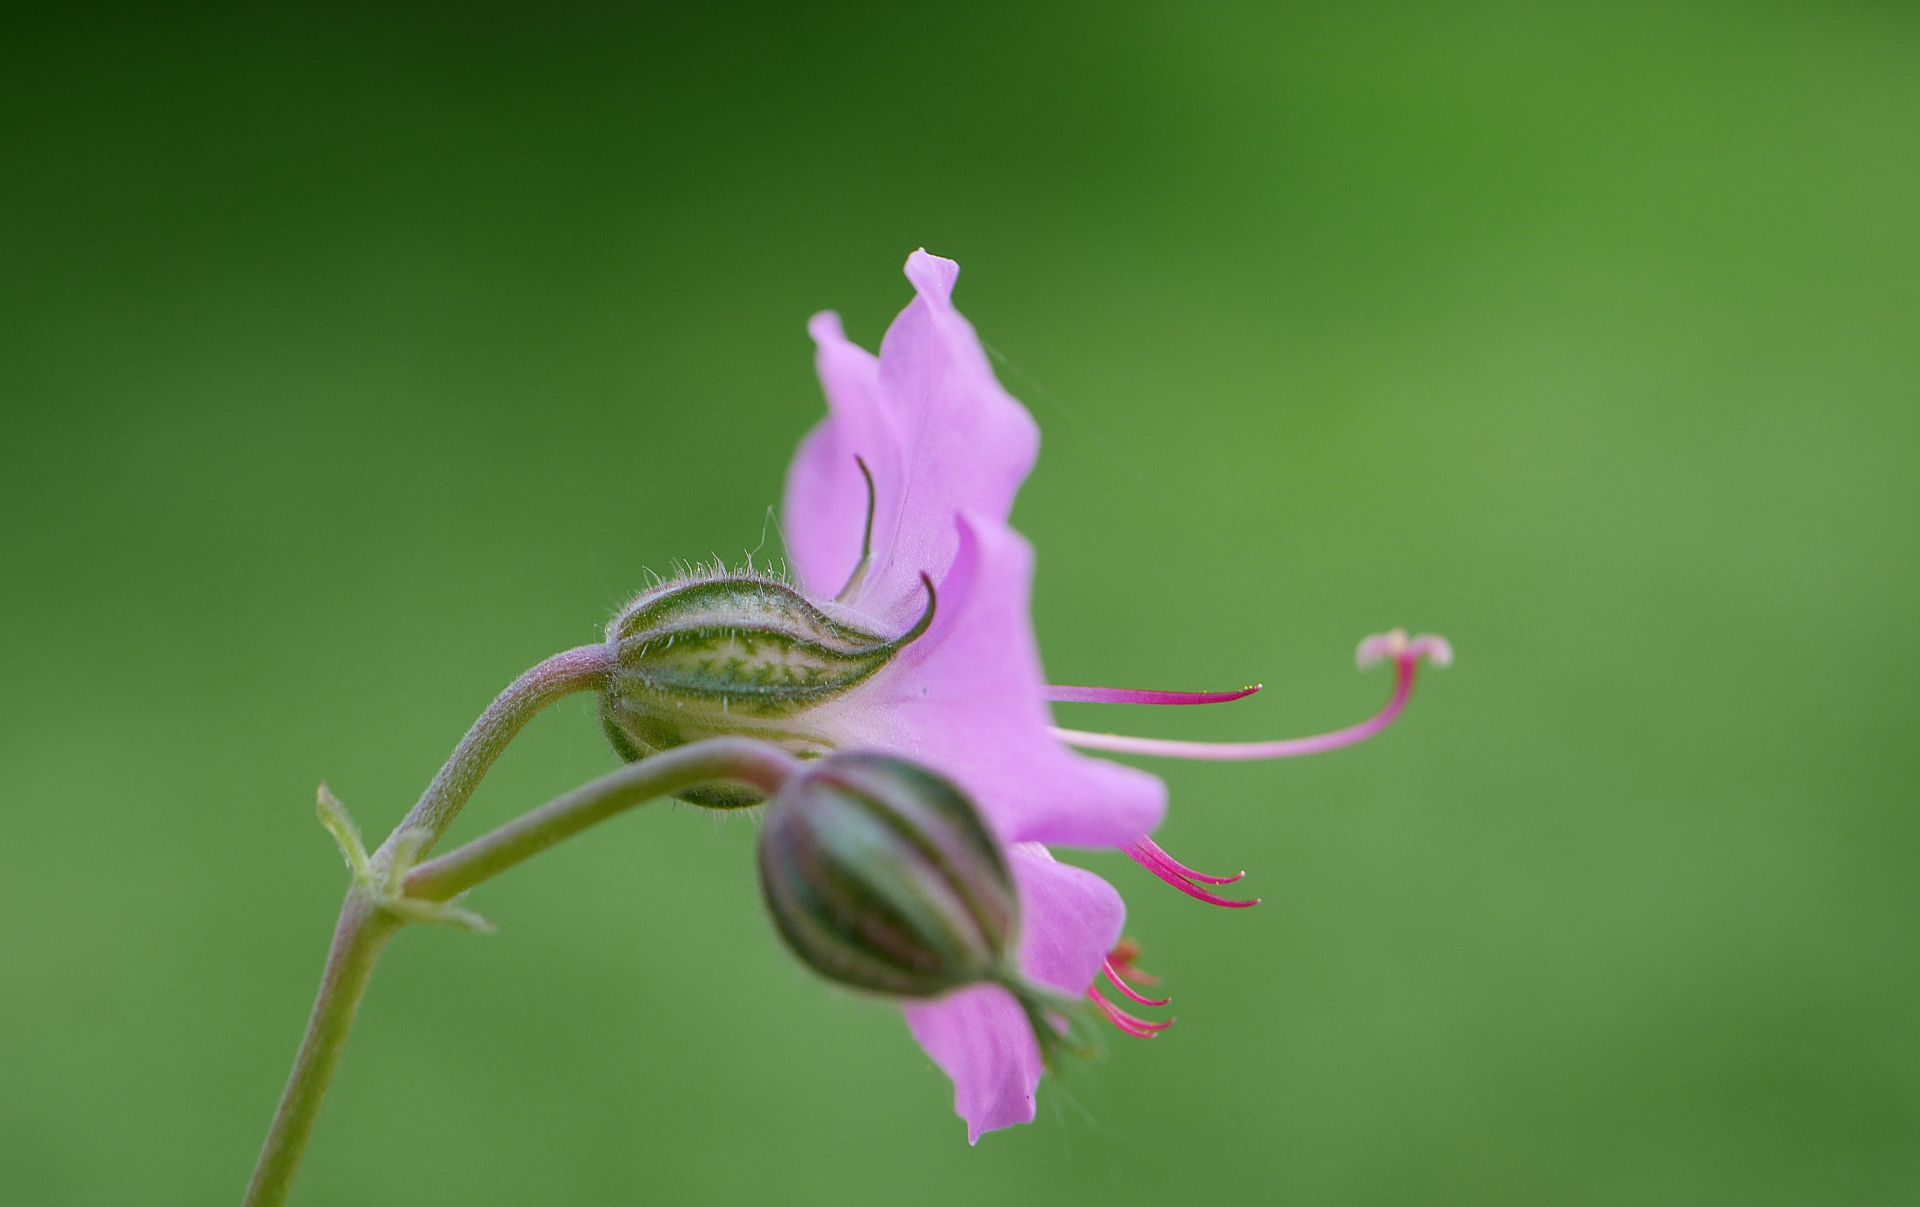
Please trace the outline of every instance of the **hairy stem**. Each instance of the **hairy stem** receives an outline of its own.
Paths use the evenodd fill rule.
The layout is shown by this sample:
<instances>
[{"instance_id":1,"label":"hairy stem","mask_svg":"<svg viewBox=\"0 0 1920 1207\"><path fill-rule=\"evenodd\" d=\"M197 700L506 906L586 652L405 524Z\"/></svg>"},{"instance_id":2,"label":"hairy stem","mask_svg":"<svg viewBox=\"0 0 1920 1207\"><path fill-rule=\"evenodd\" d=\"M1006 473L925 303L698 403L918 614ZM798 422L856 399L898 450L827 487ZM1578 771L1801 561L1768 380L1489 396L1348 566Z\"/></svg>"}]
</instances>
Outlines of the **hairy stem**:
<instances>
[{"instance_id":1,"label":"hairy stem","mask_svg":"<svg viewBox=\"0 0 1920 1207\"><path fill-rule=\"evenodd\" d=\"M476 720L410 812L381 847L380 855L389 853L399 835L412 829L427 832L418 853L425 854L444 834L501 752L536 713L563 696L599 686L610 669L612 653L606 645L594 644L573 649L550 657L521 675L501 693Z\"/></svg>"},{"instance_id":2,"label":"hairy stem","mask_svg":"<svg viewBox=\"0 0 1920 1207\"><path fill-rule=\"evenodd\" d=\"M642 803L700 785L724 781L741 782L771 797L794 771L799 761L777 748L740 738L717 738L665 751L628 765L567 794L489 834L410 870L403 882L407 896L442 902L512 867L565 838Z\"/></svg>"}]
</instances>

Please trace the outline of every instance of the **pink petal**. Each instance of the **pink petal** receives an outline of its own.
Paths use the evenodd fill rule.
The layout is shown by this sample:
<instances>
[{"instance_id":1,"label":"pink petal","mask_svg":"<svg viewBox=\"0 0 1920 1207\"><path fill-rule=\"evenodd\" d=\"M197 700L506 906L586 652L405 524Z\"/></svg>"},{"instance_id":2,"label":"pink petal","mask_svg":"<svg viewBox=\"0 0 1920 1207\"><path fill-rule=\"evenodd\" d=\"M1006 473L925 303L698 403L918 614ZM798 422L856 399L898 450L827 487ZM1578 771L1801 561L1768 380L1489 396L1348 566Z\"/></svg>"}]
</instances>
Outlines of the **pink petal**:
<instances>
[{"instance_id":1,"label":"pink petal","mask_svg":"<svg viewBox=\"0 0 1920 1207\"><path fill-rule=\"evenodd\" d=\"M920 607L919 574L942 578L957 551L952 517L963 508L1004 520L1037 455L1038 431L1025 409L998 384L971 326L950 304L959 266L920 250L909 258L905 272L918 294L887 331L877 363L845 340L836 319L822 315L812 323L822 381L829 398L830 416L804 441L789 474L785 503L785 529L791 558L808 592L823 597L838 593L858 559L866 490L853 456L863 457L874 476L877 500L872 566L851 604L885 624L910 621Z\"/></svg>"},{"instance_id":2,"label":"pink petal","mask_svg":"<svg viewBox=\"0 0 1920 1207\"><path fill-rule=\"evenodd\" d=\"M1083 995L1103 968L1109 952L1119 942L1125 919L1125 906L1118 892L1100 876L1081 868L1058 862L1039 844L1022 844L1009 850L1009 861L1020 895L1023 923L1019 965L1030 979L1075 997Z\"/></svg>"},{"instance_id":3,"label":"pink petal","mask_svg":"<svg viewBox=\"0 0 1920 1207\"><path fill-rule=\"evenodd\" d=\"M977 1143L983 1133L1034 1120L1035 1093L1043 1068L1038 1048L1021 1010L1004 988L977 985L930 1004L907 1007L907 1021L915 1038L955 1084L955 1111L967 1122L969 1143ZM1009 859L1020 895L1024 919L1019 963L1026 976L1076 998L1083 995L1121 931L1125 907L1112 887L1091 872L1055 862L1041 847L1012 848Z\"/></svg>"},{"instance_id":4,"label":"pink petal","mask_svg":"<svg viewBox=\"0 0 1920 1207\"><path fill-rule=\"evenodd\" d=\"M1022 1011L1005 989L990 985L976 985L929 1004L908 1006L905 1012L911 1034L954 1084L954 1112L966 1121L969 1144L977 1144L983 1133L1033 1121L1035 1114L1034 1092L1043 1070L1040 1053Z\"/></svg>"},{"instance_id":5,"label":"pink petal","mask_svg":"<svg viewBox=\"0 0 1920 1207\"><path fill-rule=\"evenodd\" d=\"M816 597L832 597L840 591L859 561L868 500L866 486L854 459L863 458L875 480L875 498L895 501L904 493L903 458L881 400L878 358L848 341L837 316L825 311L810 320L809 331L816 343L816 365L830 412L804 438L789 469L783 508L787 553L804 589ZM873 536L876 549L890 546L896 518L895 509L883 507L876 510Z\"/></svg>"},{"instance_id":6,"label":"pink petal","mask_svg":"<svg viewBox=\"0 0 1920 1207\"><path fill-rule=\"evenodd\" d=\"M1165 785L1145 772L1071 752L1051 736L1039 659L1028 617L1032 556L1028 543L1002 523L968 513L957 524L957 556L941 590L934 625L879 677L856 694L831 724L841 730L842 745L882 748L933 767L965 788L1005 841L1088 847L1121 847L1158 826L1165 806Z\"/></svg>"}]
</instances>

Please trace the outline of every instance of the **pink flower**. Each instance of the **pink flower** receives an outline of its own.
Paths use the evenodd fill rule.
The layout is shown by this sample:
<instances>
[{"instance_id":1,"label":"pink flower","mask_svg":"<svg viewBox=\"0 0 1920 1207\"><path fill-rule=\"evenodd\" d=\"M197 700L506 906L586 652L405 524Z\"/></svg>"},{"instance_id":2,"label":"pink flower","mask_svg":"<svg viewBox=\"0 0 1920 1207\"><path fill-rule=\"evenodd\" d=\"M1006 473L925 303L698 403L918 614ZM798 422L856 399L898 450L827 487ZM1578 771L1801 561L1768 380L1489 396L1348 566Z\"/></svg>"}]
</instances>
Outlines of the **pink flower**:
<instances>
[{"instance_id":1,"label":"pink flower","mask_svg":"<svg viewBox=\"0 0 1920 1207\"><path fill-rule=\"evenodd\" d=\"M1165 811L1164 785L1145 772L1078 754L1072 747L1115 753L1207 759L1265 759L1331 750L1363 740L1389 725L1407 701L1419 661L1451 658L1444 640L1395 634L1362 643L1361 661L1393 660L1396 690L1384 711L1364 724L1321 737L1276 743L1222 744L1152 741L1055 729L1048 701L1198 704L1238 699L1253 692L1183 693L1046 686L1029 618L1032 550L1007 524L1016 493L1035 462L1039 437L1031 416L997 383L971 327L950 302L959 267L922 250L909 257L905 272L917 295L887 331L877 357L849 342L834 314L818 314L810 324L830 413L802 442L789 472L783 511L789 555L801 589L826 613L872 633L904 633L925 613L930 587L938 598L931 627L863 682L806 714L807 730L834 748L877 750L915 760L951 778L970 794L1007 850L1024 917L1019 963L1032 981L1093 1001L1122 1032L1146 1038L1165 1028L1122 1011L1093 987L1098 976L1138 1006L1165 1005L1130 986L1131 949L1120 945L1125 906L1102 878L1053 859L1049 846L1120 849L1164 882L1199 900L1230 907L1249 906L1211 891L1241 878L1204 875L1177 862L1148 838ZM984 984L905 1010L914 1036L952 1080L971 1143L989 1131L1033 1120L1042 1059L1026 1019L1006 990Z\"/></svg>"}]
</instances>

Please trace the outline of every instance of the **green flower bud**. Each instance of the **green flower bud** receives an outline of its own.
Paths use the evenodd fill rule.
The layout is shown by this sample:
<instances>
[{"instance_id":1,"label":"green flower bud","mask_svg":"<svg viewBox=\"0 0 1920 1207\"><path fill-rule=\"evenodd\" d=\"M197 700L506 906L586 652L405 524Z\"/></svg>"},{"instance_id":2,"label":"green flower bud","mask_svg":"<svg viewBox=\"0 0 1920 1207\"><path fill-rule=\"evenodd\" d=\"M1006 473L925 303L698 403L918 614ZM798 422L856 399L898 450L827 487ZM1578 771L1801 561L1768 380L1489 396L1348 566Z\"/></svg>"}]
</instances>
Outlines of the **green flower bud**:
<instances>
[{"instance_id":1,"label":"green flower bud","mask_svg":"<svg viewBox=\"0 0 1920 1207\"><path fill-rule=\"evenodd\" d=\"M692 741L724 735L747 736L780 746L801 757L816 757L832 749L826 735L808 724L808 714L870 678L931 625L935 604L932 583L926 580L927 608L909 632L890 638L831 615L785 584L754 575L726 575L664 586L633 601L608 628L608 643L614 650L613 668L601 700L602 724L615 750L629 762ZM705 789L683 798L712 808L758 804L760 798L747 789Z\"/></svg>"},{"instance_id":2,"label":"green flower bud","mask_svg":"<svg viewBox=\"0 0 1920 1207\"><path fill-rule=\"evenodd\" d=\"M912 998L936 997L973 982L1006 980L1019 918L1018 899L1005 858L971 802L946 780L896 758L861 752L837 755L799 773L779 794L768 811L759 839L759 866L764 895L784 941L804 962L826 977L859 989Z\"/></svg>"},{"instance_id":3,"label":"green flower bud","mask_svg":"<svg viewBox=\"0 0 1920 1207\"><path fill-rule=\"evenodd\" d=\"M930 999L976 984L999 985L1018 1003L1049 1066L1065 1053L1088 1054L1090 1016L1086 1003L1028 982L1017 969L1020 902L1006 859L973 803L951 783L906 761L870 752L834 754L795 775L771 802L760 836L758 858L763 894L785 945L817 973L851 988L903 998Z\"/></svg>"}]
</instances>

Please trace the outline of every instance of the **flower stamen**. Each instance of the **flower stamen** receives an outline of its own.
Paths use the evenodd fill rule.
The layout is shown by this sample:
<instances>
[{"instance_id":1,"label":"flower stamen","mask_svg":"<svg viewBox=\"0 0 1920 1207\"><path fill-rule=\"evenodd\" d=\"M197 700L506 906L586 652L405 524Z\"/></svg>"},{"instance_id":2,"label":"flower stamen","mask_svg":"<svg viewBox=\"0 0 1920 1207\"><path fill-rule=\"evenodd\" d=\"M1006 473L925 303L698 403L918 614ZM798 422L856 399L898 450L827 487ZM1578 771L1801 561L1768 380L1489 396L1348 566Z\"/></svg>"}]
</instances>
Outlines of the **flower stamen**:
<instances>
[{"instance_id":1,"label":"flower stamen","mask_svg":"<svg viewBox=\"0 0 1920 1207\"><path fill-rule=\"evenodd\" d=\"M1144 837L1123 848L1123 853L1168 885L1195 899L1221 908L1240 909L1260 904L1260 899L1228 899L1208 891L1202 884L1228 884L1237 882L1245 873L1232 877L1208 877L1188 872L1185 866L1164 853L1152 840Z\"/></svg>"},{"instance_id":2,"label":"flower stamen","mask_svg":"<svg viewBox=\"0 0 1920 1207\"><path fill-rule=\"evenodd\" d=\"M1356 664L1363 670L1390 658L1395 665L1395 682L1389 702L1370 719L1343 729L1309 737L1276 741L1220 743L1141 738L1057 728L1050 731L1060 741L1080 748L1112 753L1211 761L1240 761L1278 759L1330 752L1366 741L1389 727L1410 700L1419 664L1430 660L1437 668L1451 665L1452 649L1443 637L1428 635L1409 638L1403 629L1363 639L1356 652Z\"/></svg>"},{"instance_id":3,"label":"flower stamen","mask_svg":"<svg viewBox=\"0 0 1920 1207\"><path fill-rule=\"evenodd\" d=\"M1173 1025L1176 1020L1170 1019L1160 1022L1153 1022L1135 1017L1106 999L1096 988L1090 987L1087 991L1087 997L1107 1020L1117 1029L1131 1037L1145 1039L1153 1038Z\"/></svg>"},{"instance_id":4,"label":"flower stamen","mask_svg":"<svg viewBox=\"0 0 1920 1207\"><path fill-rule=\"evenodd\" d=\"M1184 692L1138 689L1058 685L1049 685L1044 688L1044 695L1049 702L1066 703L1132 704L1160 706L1184 706L1226 703L1244 699L1262 690L1263 684L1252 684L1233 691L1201 692Z\"/></svg>"},{"instance_id":5,"label":"flower stamen","mask_svg":"<svg viewBox=\"0 0 1920 1207\"><path fill-rule=\"evenodd\" d=\"M1191 868L1178 861L1147 836L1136 840L1137 845L1151 852L1159 862L1189 881L1218 886L1231 885L1244 879L1246 874L1244 870L1229 876L1210 875Z\"/></svg>"},{"instance_id":6,"label":"flower stamen","mask_svg":"<svg viewBox=\"0 0 1920 1207\"><path fill-rule=\"evenodd\" d=\"M1117 969L1138 983L1151 986L1159 984L1159 978L1137 967L1137 963L1141 950L1141 945L1135 940L1123 937L1111 950L1108 957Z\"/></svg>"},{"instance_id":7,"label":"flower stamen","mask_svg":"<svg viewBox=\"0 0 1920 1207\"><path fill-rule=\"evenodd\" d=\"M1170 998L1150 999L1126 982L1120 968L1116 967L1115 959L1109 957L1103 964L1103 975L1115 989L1129 1000L1139 1005L1150 1007L1163 1007L1170 1004Z\"/></svg>"}]
</instances>

